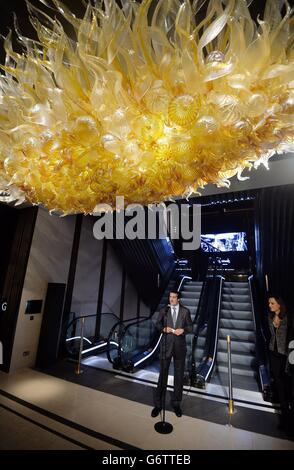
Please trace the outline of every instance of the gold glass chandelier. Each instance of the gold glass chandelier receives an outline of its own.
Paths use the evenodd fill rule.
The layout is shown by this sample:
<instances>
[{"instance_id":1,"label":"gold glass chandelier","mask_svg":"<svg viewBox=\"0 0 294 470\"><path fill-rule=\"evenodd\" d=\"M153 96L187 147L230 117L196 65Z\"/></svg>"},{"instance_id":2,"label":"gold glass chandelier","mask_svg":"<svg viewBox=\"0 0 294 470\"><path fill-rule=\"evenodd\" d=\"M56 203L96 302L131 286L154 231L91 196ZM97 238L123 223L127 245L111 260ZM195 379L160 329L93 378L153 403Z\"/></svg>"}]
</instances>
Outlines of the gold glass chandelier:
<instances>
[{"instance_id":1,"label":"gold glass chandelier","mask_svg":"<svg viewBox=\"0 0 294 470\"><path fill-rule=\"evenodd\" d=\"M58 0L39 0L53 11L52 15L27 3L32 24L37 32L37 41L24 37L15 24L16 34L24 49L20 54L13 49L11 33L4 40L6 59L0 78L0 189L3 200L28 201L62 213L93 213L98 203L115 204L115 196L124 196L127 203L152 203L176 196L187 197L208 183L229 186L229 179L237 174L240 179L243 169L267 163L272 154L293 150L294 78L293 16L288 1L268 0L263 14L256 22L251 18L247 0L144 0L140 2L133 0L99 0L88 4L83 18L78 18Z\"/></svg>"}]
</instances>

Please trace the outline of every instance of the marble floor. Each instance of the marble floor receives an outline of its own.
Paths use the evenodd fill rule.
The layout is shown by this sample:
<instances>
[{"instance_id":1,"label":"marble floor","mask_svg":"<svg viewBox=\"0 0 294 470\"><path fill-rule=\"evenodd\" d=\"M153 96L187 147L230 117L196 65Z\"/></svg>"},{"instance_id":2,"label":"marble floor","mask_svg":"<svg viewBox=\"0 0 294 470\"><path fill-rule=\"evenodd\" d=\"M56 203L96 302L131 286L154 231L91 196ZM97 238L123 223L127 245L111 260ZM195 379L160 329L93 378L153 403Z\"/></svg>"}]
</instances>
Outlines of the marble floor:
<instances>
[{"instance_id":1,"label":"marble floor","mask_svg":"<svg viewBox=\"0 0 294 470\"><path fill-rule=\"evenodd\" d=\"M142 403L98 390L67 380L30 369L23 369L11 374L0 373L0 449L101 449L105 450L118 449L150 449L157 450L182 449L238 449L242 450L265 449L294 450L294 442L287 439L283 439L238 428L225 424L216 423L184 414L182 418L177 418L173 412L167 411L165 419L174 425L173 434L165 435L157 434L154 429L155 420L150 417L152 405Z\"/></svg>"},{"instance_id":2,"label":"marble floor","mask_svg":"<svg viewBox=\"0 0 294 470\"><path fill-rule=\"evenodd\" d=\"M261 409L268 412L275 412L276 407L272 403L266 402L263 399L262 393L260 391L252 390L247 386L250 379L246 381L246 377L242 377L245 385L241 388L240 379L238 380L234 376L233 387L234 399L238 404L239 406L257 409ZM184 393L188 391L205 399L222 402L226 402L228 399L229 392L227 383L222 383L215 372L214 377L214 381L211 383L207 383L204 390L188 386L184 386ZM140 369L136 369L133 373L122 372L119 374L127 380L128 378L133 381L137 379L140 381L147 383L151 386L156 386L158 379L158 373L159 367L155 360L155 364L151 367L151 366ZM90 356L82 360L82 363L87 366L115 373L111 364L108 360L106 354L98 354L100 355ZM169 372L168 383L169 387L173 387L173 363L171 363Z\"/></svg>"}]
</instances>

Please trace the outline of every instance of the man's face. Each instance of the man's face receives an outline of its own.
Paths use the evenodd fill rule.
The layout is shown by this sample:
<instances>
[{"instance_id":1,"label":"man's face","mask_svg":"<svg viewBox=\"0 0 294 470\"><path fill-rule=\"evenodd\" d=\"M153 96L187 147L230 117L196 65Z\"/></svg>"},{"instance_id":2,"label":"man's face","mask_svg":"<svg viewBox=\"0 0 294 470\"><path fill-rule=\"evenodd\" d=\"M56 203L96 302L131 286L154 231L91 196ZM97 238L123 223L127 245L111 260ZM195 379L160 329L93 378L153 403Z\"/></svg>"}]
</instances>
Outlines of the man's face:
<instances>
[{"instance_id":1,"label":"man's face","mask_svg":"<svg viewBox=\"0 0 294 470\"><path fill-rule=\"evenodd\" d=\"M172 293L172 291L169 295L169 301L170 305L177 305L178 301L178 297L176 293Z\"/></svg>"}]
</instances>

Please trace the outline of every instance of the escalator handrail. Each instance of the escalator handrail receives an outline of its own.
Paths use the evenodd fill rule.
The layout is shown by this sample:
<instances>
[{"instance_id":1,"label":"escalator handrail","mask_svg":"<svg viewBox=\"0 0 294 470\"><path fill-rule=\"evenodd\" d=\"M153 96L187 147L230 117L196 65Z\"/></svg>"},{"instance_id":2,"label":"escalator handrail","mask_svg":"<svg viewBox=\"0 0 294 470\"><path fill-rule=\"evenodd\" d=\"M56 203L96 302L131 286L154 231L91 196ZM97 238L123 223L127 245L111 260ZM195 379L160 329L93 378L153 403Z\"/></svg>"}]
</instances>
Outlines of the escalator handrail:
<instances>
[{"instance_id":1,"label":"escalator handrail","mask_svg":"<svg viewBox=\"0 0 294 470\"><path fill-rule=\"evenodd\" d=\"M224 280L224 276L214 274L211 278L213 281L220 280L219 286L214 285L213 288L215 290L217 286L218 288L214 295L218 295L217 306L217 310L215 316L210 312L207 324L207 334L206 338L204 352L208 343L208 349L207 353L196 369L196 376L201 378L205 383L208 380L212 372L215 362L216 354L217 350L218 336L219 323L220 311L221 299L222 285ZM215 328L210 332L208 331L210 327L210 321L216 320ZM211 362L208 366L208 361L209 357L213 357ZM211 352L211 347L210 345L213 340L213 352ZM214 331L214 341L211 337ZM195 350L193 350L193 358L195 353Z\"/></svg>"},{"instance_id":2,"label":"escalator handrail","mask_svg":"<svg viewBox=\"0 0 294 470\"><path fill-rule=\"evenodd\" d=\"M120 336L119 341L120 355L121 353L121 347L123 343L124 338L127 334L130 328L134 326L135 325L139 325L143 322L149 320L152 322L152 316L153 316L155 312L150 316L146 318L138 320L125 326L123 333ZM159 346L162 335L158 331L158 338L156 338L156 344L155 346L150 353L150 354L146 355L146 358L143 358L146 360L153 354L158 347ZM177 289L178 293L182 287L183 283L188 279L193 279L189 276L185 275L181 277L181 280ZM107 349L107 353L109 360L113 363L108 352L108 347ZM156 329L154 333L157 333Z\"/></svg>"},{"instance_id":3,"label":"escalator handrail","mask_svg":"<svg viewBox=\"0 0 294 470\"><path fill-rule=\"evenodd\" d=\"M68 331L68 330L73 324L78 322L79 321L84 318L88 318L95 317L97 318L97 314L92 314L90 315L84 315L76 317L68 323L67 328L66 326L66 331ZM112 312L105 312L101 313L101 316L104 315L111 315L115 317L115 318L119 320L118 316Z\"/></svg>"},{"instance_id":4,"label":"escalator handrail","mask_svg":"<svg viewBox=\"0 0 294 470\"><path fill-rule=\"evenodd\" d=\"M138 324L144 321L148 320L152 321L152 318L156 311L151 314L151 315L144 317L139 317L141 318L136 317L130 318L132 319L120 320L115 326L114 324L114 328L116 326L120 323L124 324L125 323L129 323L125 326L125 331L134 325ZM180 285L181 286L184 280L188 279L192 279L191 278L190 276L183 276L181 280ZM132 321L134 322L130 323L128 322ZM177 290L179 293L179 288Z\"/></svg>"},{"instance_id":5,"label":"escalator handrail","mask_svg":"<svg viewBox=\"0 0 294 470\"><path fill-rule=\"evenodd\" d=\"M197 319L195 318L195 324L196 322L200 313L201 316L200 312L200 309L202 309L202 303L204 298L204 294L206 290L208 284L208 280L215 279L217 275L217 266L215 263L214 271L212 275L208 273L208 266L207 268L202 288L198 306L196 314L197 314ZM196 331L195 331L193 340L192 359L193 362L194 352L197 345L197 342L200 331L204 328L204 324L201 323L205 320L205 316L206 315L202 314L204 318L199 318L199 320ZM215 256L216 254L219 250L216 248L212 246L212 248L216 251L214 251L212 256ZM205 313L204 309L203 312ZM204 242L207 243L209 242Z\"/></svg>"},{"instance_id":6,"label":"escalator handrail","mask_svg":"<svg viewBox=\"0 0 294 470\"><path fill-rule=\"evenodd\" d=\"M194 326L197 323L196 331L193 333L192 352L192 361L193 363L194 351L197 345L197 342L199 334L202 329L203 325L200 316L202 316L204 311L202 310L202 306L204 299L204 294L206 290L207 284L207 278L204 279L202 287L195 317L193 323Z\"/></svg>"},{"instance_id":7,"label":"escalator handrail","mask_svg":"<svg viewBox=\"0 0 294 470\"><path fill-rule=\"evenodd\" d=\"M251 302L253 310L253 317L255 330L256 334L258 328L258 334L262 336L258 336L260 341L261 337L265 344L266 343L266 339L263 328L262 323L256 313L256 303L254 299L253 291L252 286L253 288L254 276L252 275L248 277L249 286L250 288L250 292Z\"/></svg>"},{"instance_id":8,"label":"escalator handrail","mask_svg":"<svg viewBox=\"0 0 294 470\"><path fill-rule=\"evenodd\" d=\"M188 279L192 280L192 277L190 276L183 275L177 288L177 292L181 292L180 291L182 287L182 284Z\"/></svg>"},{"instance_id":9,"label":"escalator handrail","mask_svg":"<svg viewBox=\"0 0 294 470\"><path fill-rule=\"evenodd\" d=\"M134 323L129 323L126 327L124 335L126 332L126 331L134 325L138 324L144 321L148 320L152 321L152 317L156 311L151 315L149 316L144 318L142 317L136 321L132 322ZM180 283L177 289L177 292L180 292L180 289L184 281L186 281L186 279L193 279L189 276L183 276L181 279Z\"/></svg>"},{"instance_id":10,"label":"escalator handrail","mask_svg":"<svg viewBox=\"0 0 294 470\"><path fill-rule=\"evenodd\" d=\"M138 320L137 322L133 322L133 323L127 325L125 329L124 335L126 334L128 329L129 329L134 325L138 324L144 321L148 320L152 321L152 317L154 314L146 318ZM193 279L189 276L185 276L185 274L181 279L180 283L177 289L177 292L180 292L181 287L184 281L186 281L188 279ZM156 313L155 311L154 313Z\"/></svg>"},{"instance_id":11,"label":"escalator handrail","mask_svg":"<svg viewBox=\"0 0 294 470\"><path fill-rule=\"evenodd\" d=\"M114 324L109 333L107 340L107 356L110 363L114 363L111 357L110 356L110 350L109 346L112 340L112 336L114 332L118 327L121 328L126 329L125 323L129 322L127 321L132 321L136 318L138 322L145 321L149 319L149 317L143 317L139 320L138 321L138 317L133 317L128 320L120 320ZM118 345L117 347L120 352L121 348L122 340L121 335L120 335L118 339ZM133 322L132 324L136 324L137 322Z\"/></svg>"},{"instance_id":12,"label":"escalator handrail","mask_svg":"<svg viewBox=\"0 0 294 470\"><path fill-rule=\"evenodd\" d=\"M265 388L270 386L270 375L267 366L268 362L267 349L267 343L262 324L259 317L256 312L256 291L254 283L254 276L252 275L248 277L253 315L255 333L256 337L256 343L255 341L256 349L256 357L258 364L259 372L261 372L261 367L263 370L263 374L260 373L260 379L263 392ZM255 297L253 294L253 287L255 291Z\"/></svg>"},{"instance_id":13,"label":"escalator handrail","mask_svg":"<svg viewBox=\"0 0 294 470\"><path fill-rule=\"evenodd\" d=\"M217 273L217 264L215 263L213 274L208 274L208 266L202 288L198 306L197 311L197 319L195 316L195 322L199 319L192 343L192 351L191 362L192 360L191 369L190 375L192 379L196 374L197 369L204 363L203 359L200 363L196 369L195 352L197 345L199 335L203 328L208 325L209 319L205 324L207 309L208 311L208 304L204 310L203 303L203 298L206 302L206 296L205 298L206 290L208 286L208 281L212 279L216 279ZM216 255L220 250L212 246L213 250L212 251L212 257L214 257L214 261L216 261ZM207 341L206 337L205 344ZM203 243L208 243L207 241ZM200 313L200 309L202 310Z\"/></svg>"},{"instance_id":14,"label":"escalator handrail","mask_svg":"<svg viewBox=\"0 0 294 470\"><path fill-rule=\"evenodd\" d=\"M267 343L263 328L262 323L259 317L256 312L256 300L257 296L256 287L256 283L254 283L254 277L252 274L248 279L250 290L251 301L253 312L254 325L256 338L255 344L256 348L256 357L258 365L258 369L261 387L265 401L269 401L271 398L271 381L270 374L268 368L268 364Z\"/></svg>"},{"instance_id":15,"label":"escalator handrail","mask_svg":"<svg viewBox=\"0 0 294 470\"><path fill-rule=\"evenodd\" d=\"M197 343L200 331L201 331L204 325L201 320L205 320L203 319L205 318L201 319L200 316L204 316L202 308L202 304L204 300L204 294L206 290L207 284L207 280L206 278L203 282L203 283L200 296L196 314L194 320L193 324L195 325L197 323L196 331L193 335L192 348L192 362L193 364L194 353Z\"/></svg>"},{"instance_id":16,"label":"escalator handrail","mask_svg":"<svg viewBox=\"0 0 294 470\"><path fill-rule=\"evenodd\" d=\"M88 343L89 343L89 347L87 349L83 349L82 354L105 347L108 343L107 342L104 338L100 338L98 342L96 340L92 341L84 335L83 340ZM67 333L69 329L79 321L82 319L97 317L97 314L92 314L90 315L84 315L76 317L67 325L66 332ZM65 341L67 352L71 355L70 351L68 349L68 344L72 341L77 339L81 340L81 336L79 335L75 335L71 337L67 338L65 334ZM116 318L117 319L118 317L112 312L103 312L102 314L101 312L101 317L104 315L112 316Z\"/></svg>"},{"instance_id":17,"label":"escalator handrail","mask_svg":"<svg viewBox=\"0 0 294 470\"><path fill-rule=\"evenodd\" d=\"M205 376L205 381L207 381L212 371L215 361L217 351L218 337L219 326L220 310L221 303L222 291L223 282L225 279L223 276L219 275L215 276L220 279L220 283L218 293L218 305L216 319L215 337L214 339L213 358L209 368ZM209 353L208 357L211 357L210 351Z\"/></svg>"}]
</instances>

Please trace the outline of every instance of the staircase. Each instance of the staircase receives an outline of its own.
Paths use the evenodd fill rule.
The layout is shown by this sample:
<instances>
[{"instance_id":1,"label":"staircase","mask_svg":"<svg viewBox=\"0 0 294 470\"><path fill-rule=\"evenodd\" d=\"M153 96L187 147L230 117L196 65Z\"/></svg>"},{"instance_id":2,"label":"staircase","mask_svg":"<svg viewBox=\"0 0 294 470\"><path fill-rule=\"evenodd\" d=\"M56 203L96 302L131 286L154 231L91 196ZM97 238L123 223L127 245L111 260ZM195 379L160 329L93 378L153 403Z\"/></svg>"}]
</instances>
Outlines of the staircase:
<instances>
[{"instance_id":1,"label":"staircase","mask_svg":"<svg viewBox=\"0 0 294 470\"><path fill-rule=\"evenodd\" d=\"M224 282L222 294L217 353L217 371L223 373L228 373L227 335L231 335L231 348L232 370L233 376L240 376L255 377L256 373L255 362L255 334L252 309L249 284L246 282Z\"/></svg>"}]
</instances>

